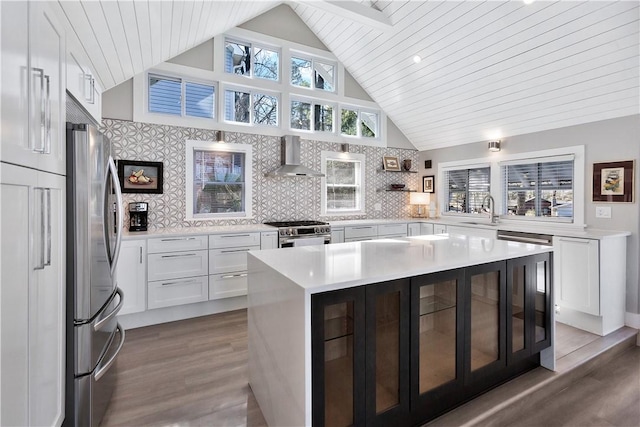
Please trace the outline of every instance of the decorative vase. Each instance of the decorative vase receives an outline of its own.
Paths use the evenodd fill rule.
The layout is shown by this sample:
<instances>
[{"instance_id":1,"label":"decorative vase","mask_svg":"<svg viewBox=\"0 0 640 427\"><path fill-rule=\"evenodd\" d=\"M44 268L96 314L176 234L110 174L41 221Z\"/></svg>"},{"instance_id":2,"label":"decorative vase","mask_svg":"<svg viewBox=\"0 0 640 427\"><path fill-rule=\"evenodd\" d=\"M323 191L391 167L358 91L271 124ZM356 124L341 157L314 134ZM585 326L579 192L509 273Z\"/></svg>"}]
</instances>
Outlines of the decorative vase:
<instances>
[{"instance_id":1,"label":"decorative vase","mask_svg":"<svg viewBox=\"0 0 640 427\"><path fill-rule=\"evenodd\" d=\"M403 169L407 171L411 170L412 162L412 160L410 159L407 159L403 160Z\"/></svg>"}]
</instances>

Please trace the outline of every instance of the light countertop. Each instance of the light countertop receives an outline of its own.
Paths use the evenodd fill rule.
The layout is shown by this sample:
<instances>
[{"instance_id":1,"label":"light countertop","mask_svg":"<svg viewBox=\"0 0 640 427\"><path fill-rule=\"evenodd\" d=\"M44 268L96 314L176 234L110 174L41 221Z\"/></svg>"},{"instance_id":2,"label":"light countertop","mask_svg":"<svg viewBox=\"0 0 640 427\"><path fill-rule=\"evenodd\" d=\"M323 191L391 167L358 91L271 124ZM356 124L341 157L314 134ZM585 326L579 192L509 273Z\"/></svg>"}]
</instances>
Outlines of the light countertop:
<instances>
[{"instance_id":1,"label":"light countertop","mask_svg":"<svg viewBox=\"0 0 640 427\"><path fill-rule=\"evenodd\" d=\"M277 232L277 228L262 224L249 224L247 225L230 225L220 226L196 227L189 227L162 228L139 232L130 232L126 229L123 233L123 240L129 240L146 239L155 237L174 236L178 237L199 234L203 235L216 234L238 233L257 232L269 232L267 231Z\"/></svg>"},{"instance_id":2,"label":"light countertop","mask_svg":"<svg viewBox=\"0 0 640 427\"><path fill-rule=\"evenodd\" d=\"M543 253L553 251L552 247L503 241L489 238L453 234L449 235L435 235L348 243L333 245L323 245L256 251L250 251L249 254L288 278L309 293L321 292L453 269L496 261Z\"/></svg>"}]
</instances>

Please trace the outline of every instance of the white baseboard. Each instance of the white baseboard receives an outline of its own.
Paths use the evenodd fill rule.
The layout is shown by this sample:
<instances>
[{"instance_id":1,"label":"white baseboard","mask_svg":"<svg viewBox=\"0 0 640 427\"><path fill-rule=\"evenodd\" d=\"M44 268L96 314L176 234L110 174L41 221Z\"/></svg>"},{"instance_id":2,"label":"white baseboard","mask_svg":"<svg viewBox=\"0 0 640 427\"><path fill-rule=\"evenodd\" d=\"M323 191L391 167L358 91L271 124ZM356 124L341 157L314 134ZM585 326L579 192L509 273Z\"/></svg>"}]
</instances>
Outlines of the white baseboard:
<instances>
[{"instance_id":1,"label":"white baseboard","mask_svg":"<svg viewBox=\"0 0 640 427\"><path fill-rule=\"evenodd\" d=\"M625 325L636 329L640 329L640 314L639 314L627 312L625 314Z\"/></svg>"}]
</instances>

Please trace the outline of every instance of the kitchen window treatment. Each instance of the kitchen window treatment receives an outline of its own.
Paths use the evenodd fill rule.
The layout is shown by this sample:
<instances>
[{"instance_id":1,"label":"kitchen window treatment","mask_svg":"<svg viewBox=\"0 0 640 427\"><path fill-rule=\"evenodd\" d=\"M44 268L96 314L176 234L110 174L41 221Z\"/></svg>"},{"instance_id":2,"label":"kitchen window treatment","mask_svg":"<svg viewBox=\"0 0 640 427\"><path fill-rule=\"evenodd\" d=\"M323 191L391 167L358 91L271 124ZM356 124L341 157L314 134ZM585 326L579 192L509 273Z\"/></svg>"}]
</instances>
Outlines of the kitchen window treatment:
<instances>
[{"instance_id":1,"label":"kitchen window treatment","mask_svg":"<svg viewBox=\"0 0 640 427\"><path fill-rule=\"evenodd\" d=\"M444 171L444 184L446 205L444 211L451 213L456 213L479 214L483 212L483 208L489 206L483 206L483 201L486 196L490 194L490 167L475 167L463 169L452 169Z\"/></svg>"},{"instance_id":2,"label":"kitchen window treatment","mask_svg":"<svg viewBox=\"0 0 640 427\"><path fill-rule=\"evenodd\" d=\"M573 208L574 196L573 186L574 182L574 161L572 156L564 156L556 158L536 159L520 162L506 162L500 164L503 187L503 210L502 214L507 215L534 217L554 217L561 221L572 221L574 214Z\"/></svg>"}]
</instances>

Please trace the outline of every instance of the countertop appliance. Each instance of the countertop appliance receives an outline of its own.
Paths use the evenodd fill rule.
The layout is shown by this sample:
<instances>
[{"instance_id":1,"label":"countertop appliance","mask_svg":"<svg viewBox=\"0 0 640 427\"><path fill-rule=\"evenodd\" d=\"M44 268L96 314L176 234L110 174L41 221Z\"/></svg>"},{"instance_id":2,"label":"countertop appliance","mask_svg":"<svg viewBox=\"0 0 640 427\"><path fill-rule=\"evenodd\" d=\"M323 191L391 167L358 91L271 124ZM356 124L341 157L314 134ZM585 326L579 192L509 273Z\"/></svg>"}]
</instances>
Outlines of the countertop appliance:
<instances>
[{"instance_id":1,"label":"countertop appliance","mask_svg":"<svg viewBox=\"0 0 640 427\"><path fill-rule=\"evenodd\" d=\"M133 202L129 204L129 210L130 216L129 227L129 231L147 231L148 217L148 203L144 202Z\"/></svg>"},{"instance_id":2,"label":"countertop appliance","mask_svg":"<svg viewBox=\"0 0 640 427\"><path fill-rule=\"evenodd\" d=\"M117 323L116 316L123 304L123 292L117 287L116 270L122 236L123 212L122 194L114 161L110 154L110 142L91 124L67 124L67 332L66 426L98 426L105 412L113 391L115 371L113 363L124 342L125 336L123 328Z\"/></svg>"},{"instance_id":3,"label":"countertop appliance","mask_svg":"<svg viewBox=\"0 0 640 427\"><path fill-rule=\"evenodd\" d=\"M282 248L307 245L312 244L326 244L331 243L331 227L327 222L313 221L286 221L284 222L265 222L265 224L278 228L278 247Z\"/></svg>"}]
</instances>

